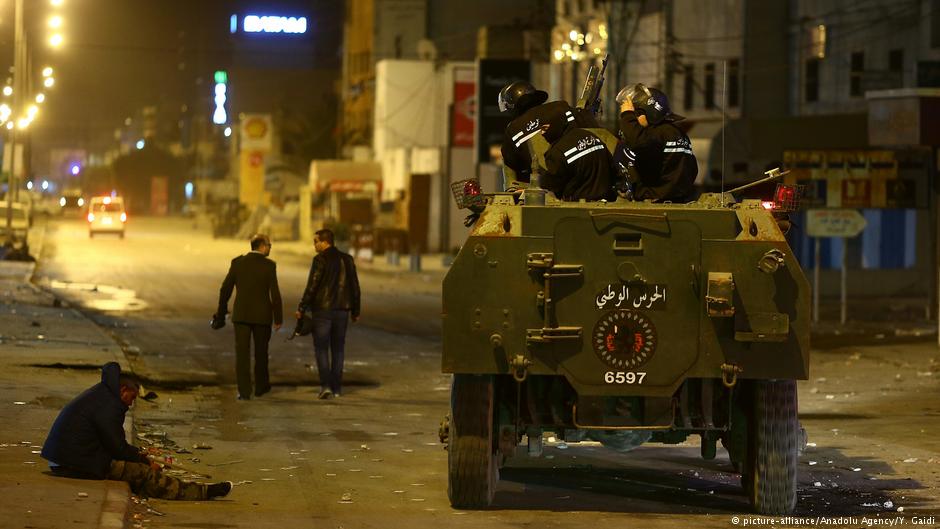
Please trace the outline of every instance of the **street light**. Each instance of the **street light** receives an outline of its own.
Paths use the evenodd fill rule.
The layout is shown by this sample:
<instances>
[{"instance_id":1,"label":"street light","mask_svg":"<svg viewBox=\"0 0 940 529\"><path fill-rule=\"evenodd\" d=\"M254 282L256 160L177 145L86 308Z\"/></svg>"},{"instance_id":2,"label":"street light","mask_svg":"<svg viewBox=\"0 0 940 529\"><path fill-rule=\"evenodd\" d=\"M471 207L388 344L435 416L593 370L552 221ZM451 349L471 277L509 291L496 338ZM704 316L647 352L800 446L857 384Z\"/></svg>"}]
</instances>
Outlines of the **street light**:
<instances>
[{"instance_id":1,"label":"street light","mask_svg":"<svg viewBox=\"0 0 940 529\"><path fill-rule=\"evenodd\" d=\"M50 0L51 5L58 7L63 5L64 1L62 0Z\"/></svg>"},{"instance_id":2,"label":"street light","mask_svg":"<svg viewBox=\"0 0 940 529\"><path fill-rule=\"evenodd\" d=\"M51 88L55 83L54 78L50 77L48 77L43 81L43 85L47 88Z\"/></svg>"},{"instance_id":3,"label":"street light","mask_svg":"<svg viewBox=\"0 0 940 529\"><path fill-rule=\"evenodd\" d=\"M2 92L4 96L11 96L13 92L13 88L9 85L4 87Z\"/></svg>"},{"instance_id":4,"label":"street light","mask_svg":"<svg viewBox=\"0 0 940 529\"><path fill-rule=\"evenodd\" d=\"M47 67L43 68L42 72L42 76L45 78L50 77L53 75L53 68L47 66Z\"/></svg>"},{"instance_id":5,"label":"street light","mask_svg":"<svg viewBox=\"0 0 940 529\"><path fill-rule=\"evenodd\" d=\"M17 122L17 126L20 130L24 130L30 125L31 121L30 119L26 118L20 118Z\"/></svg>"},{"instance_id":6,"label":"street light","mask_svg":"<svg viewBox=\"0 0 940 529\"><path fill-rule=\"evenodd\" d=\"M40 93L38 94L37 94L35 99L36 103L40 104L44 102L45 100L45 94L41 93Z\"/></svg>"},{"instance_id":7,"label":"street light","mask_svg":"<svg viewBox=\"0 0 940 529\"><path fill-rule=\"evenodd\" d=\"M8 121L6 125L6 127L8 130L12 130L14 126L14 125L13 121Z\"/></svg>"},{"instance_id":8,"label":"street light","mask_svg":"<svg viewBox=\"0 0 940 529\"><path fill-rule=\"evenodd\" d=\"M51 36L49 41L50 45L54 47L58 47L62 45L63 41L63 39L62 35L57 33Z\"/></svg>"},{"instance_id":9,"label":"street light","mask_svg":"<svg viewBox=\"0 0 940 529\"><path fill-rule=\"evenodd\" d=\"M57 29L61 27L63 23L63 19L60 15L55 15L49 18L48 24L52 29Z\"/></svg>"}]
</instances>

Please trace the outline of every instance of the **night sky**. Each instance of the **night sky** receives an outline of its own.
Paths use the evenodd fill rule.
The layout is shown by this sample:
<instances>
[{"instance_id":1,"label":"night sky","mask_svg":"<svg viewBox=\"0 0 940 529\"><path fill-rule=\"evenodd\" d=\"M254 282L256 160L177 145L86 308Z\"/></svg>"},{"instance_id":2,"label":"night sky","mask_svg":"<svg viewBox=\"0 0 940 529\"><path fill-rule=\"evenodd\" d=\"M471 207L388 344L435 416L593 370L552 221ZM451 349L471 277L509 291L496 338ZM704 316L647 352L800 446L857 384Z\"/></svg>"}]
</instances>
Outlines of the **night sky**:
<instances>
[{"instance_id":1,"label":"night sky","mask_svg":"<svg viewBox=\"0 0 940 529\"><path fill-rule=\"evenodd\" d=\"M52 11L47 0L25 0L27 24L30 28L35 78L43 66L50 65L55 69L56 85L50 90L33 130L36 169L41 169L45 162L39 149L58 147L74 147L98 150L113 144L114 130L146 104L177 108L184 103L199 104L194 98L209 99L209 89L196 83L201 76L206 84L215 69L228 67L233 62L276 63L278 59L302 57L303 63L287 65L294 68L325 68L338 71L340 60L342 2L185 0L66 0L59 10L64 18L63 34L66 42L60 49L52 50L46 43L49 33L45 23ZM284 39L259 39L247 45L234 42L229 32L229 18L232 13L249 11L270 14L306 14L310 21L309 37L289 43ZM13 0L0 0L0 64L6 70L12 64ZM237 47L240 53L232 54L233 47Z\"/></svg>"}]
</instances>

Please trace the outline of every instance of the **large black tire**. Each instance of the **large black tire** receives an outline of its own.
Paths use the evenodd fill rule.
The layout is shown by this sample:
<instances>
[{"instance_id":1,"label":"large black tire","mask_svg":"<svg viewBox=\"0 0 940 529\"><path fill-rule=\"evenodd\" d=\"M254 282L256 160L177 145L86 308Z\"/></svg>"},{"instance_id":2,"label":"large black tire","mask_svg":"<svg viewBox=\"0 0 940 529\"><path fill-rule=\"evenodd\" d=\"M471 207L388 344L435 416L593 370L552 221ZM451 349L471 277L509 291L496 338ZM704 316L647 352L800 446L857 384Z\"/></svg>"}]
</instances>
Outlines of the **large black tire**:
<instances>
[{"instance_id":1,"label":"large black tire","mask_svg":"<svg viewBox=\"0 0 940 529\"><path fill-rule=\"evenodd\" d=\"M742 481L752 506L757 513L765 515L784 515L792 512L796 505L798 452L800 435L800 428L797 416L797 389L795 381L754 381L753 404L749 430L747 471L742 474Z\"/></svg>"},{"instance_id":2,"label":"large black tire","mask_svg":"<svg viewBox=\"0 0 940 529\"><path fill-rule=\"evenodd\" d=\"M451 419L449 431L448 460L448 495L452 506L456 508L475 509L488 507L492 501L498 479L497 461L494 439L494 387L493 376L454 375L451 397Z\"/></svg>"}]
</instances>

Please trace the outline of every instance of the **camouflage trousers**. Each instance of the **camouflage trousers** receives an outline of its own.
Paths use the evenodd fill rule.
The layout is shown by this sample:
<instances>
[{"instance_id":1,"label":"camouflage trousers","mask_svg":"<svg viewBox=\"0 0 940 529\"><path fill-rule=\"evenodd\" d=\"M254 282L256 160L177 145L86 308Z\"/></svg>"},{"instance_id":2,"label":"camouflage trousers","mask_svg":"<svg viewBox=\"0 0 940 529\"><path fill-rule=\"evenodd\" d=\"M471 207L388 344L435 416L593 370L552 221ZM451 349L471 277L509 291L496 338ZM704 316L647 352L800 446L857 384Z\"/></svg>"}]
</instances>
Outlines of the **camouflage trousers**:
<instances>
[{"instance_id":1,"label":"camouflage trousers","mask_svg":"<svg viewBox=\"0 0 940 529\"><path fill-rule=\"evenodd\" d=\"M206 485L186 481L166 475L144 463L121 461L114 460L111 464L107 479L127 482L134 493L149 497L170 500L206 500Z\"/></svg>"}]
</instances>

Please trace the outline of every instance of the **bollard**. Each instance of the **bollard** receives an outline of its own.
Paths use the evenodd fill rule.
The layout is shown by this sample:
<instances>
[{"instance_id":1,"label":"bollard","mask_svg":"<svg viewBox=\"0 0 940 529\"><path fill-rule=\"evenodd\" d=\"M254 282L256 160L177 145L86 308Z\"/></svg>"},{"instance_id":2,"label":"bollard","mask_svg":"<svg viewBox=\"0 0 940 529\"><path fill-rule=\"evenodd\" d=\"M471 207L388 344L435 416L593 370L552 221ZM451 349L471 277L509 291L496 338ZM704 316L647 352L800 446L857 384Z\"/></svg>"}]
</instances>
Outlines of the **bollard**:
<instances>
[{"instance_id":1,"label":"bollard","mask_svg":"<svg viewBox=\"0 0 940 529\"><path fill-rule=\"evenodd\" d=\"M421 273L421 255L416 249L411 251L410 258L410 271L414 273Z\"/></svg>"}]
</instances>

